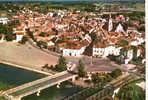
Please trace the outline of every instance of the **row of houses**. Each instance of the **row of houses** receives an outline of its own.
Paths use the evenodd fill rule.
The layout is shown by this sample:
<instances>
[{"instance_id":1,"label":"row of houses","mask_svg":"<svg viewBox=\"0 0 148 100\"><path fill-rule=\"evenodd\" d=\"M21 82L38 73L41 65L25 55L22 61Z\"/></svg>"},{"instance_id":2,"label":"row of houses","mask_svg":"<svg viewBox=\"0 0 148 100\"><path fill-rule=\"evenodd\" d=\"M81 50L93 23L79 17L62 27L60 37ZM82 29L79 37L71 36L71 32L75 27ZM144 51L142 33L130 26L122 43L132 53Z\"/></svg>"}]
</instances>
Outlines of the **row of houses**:
<instances>
[{"instance_id":1,"label":"row of houses","mask_svg":"<svg viewBox=\"0 0 148 100\"><path fill-rule=\"evenodd\" d=\"M52 47L53 48L58 47L61 52L63 56L81 56L85 52L86 46L87 48L92 41L90 34L97 34L97 38L101 38L103 40L97 42L93 47L92 50L92 56L97 57L106 57L110 55L118 56L122 55L120 53L124 47L122 46L116 46L117 42L122 39L122 36L129 44L129 46L135 46L137 47L145 42L143 35L144 34L139 32L135 29L137 28L129 27L127 26L126 22L128 22L130 18L124 18L123 14L118 16L114 19L110 16L109 18L105 18L98 16L88 17L90 13L84 15L78 14L73 14L70 12L58 11L60 12L50 12L46 15L35 12L28 10L26 10L15 15L13 18L20 21L20 26L14 28L14 34L16 34L16 40L14 40L14 42L18 42L22 40L23 36L26 35L26 29L30 29L30 31L34 33L33 34L34 38L39 42L41 41L46 42L48 47ZM132 58L133 53L132 49L128 49L127 51L126 49L127 55L123 55L125 59L125 63L128 63L133 57ZM62 40L62 43L57 43L58 40ZM46 35L41 35L41 34L45 34ZM55 38L55 41L52 40Z\"/></svg>"},{"instance_id":2,"label":"row of houses","mask_svg":"<svg viewBox=\"0 0 148 100\"><path fill-rule=\"evenodd\" d=\"M78 41L74 41L74 40L62 43L63 44L65 45L63 45L59 44L59 47L62 52L62 55L65 56L81 56L84 52L87 46L89 46L89 45L91 42L91 38L87 35L82 39L84 40Z\"/></svg>"},{"instance_id":3,"label":"row of houses","mask_svg":"<svg viewBox=\"0 0 148 100\"><path fill-rule=\"evenodd\" d=\"M112 45L107 45L109 46L102 44L96 44L93 48L93 54L91 54L95 57L106 57L110 55L115 55L116 56L120 55L120 49L121 51L122 47L116 47Z\"/></svg>"},{"instance_id":4,"label":"row of houses","mask_svg":"<svg viewBox=\"0 0 148 100\"><path fill-rule=\"evenodd\" d=\"M98 57L105 58L109 56L118 57L116 58L120 59L121 62L127 64L135 58L141 57L144 61L145 57L142 57L146 54L142 54L145 52L145 49L140 47L139 45L137 46L128 45L123 47L114 45L115 44L111 45L106 43L107 44L99 44L101 43L97 44L93 47L93 57ZM141 44L144 45L144 43Z\"/></svg>"}]
</instances>

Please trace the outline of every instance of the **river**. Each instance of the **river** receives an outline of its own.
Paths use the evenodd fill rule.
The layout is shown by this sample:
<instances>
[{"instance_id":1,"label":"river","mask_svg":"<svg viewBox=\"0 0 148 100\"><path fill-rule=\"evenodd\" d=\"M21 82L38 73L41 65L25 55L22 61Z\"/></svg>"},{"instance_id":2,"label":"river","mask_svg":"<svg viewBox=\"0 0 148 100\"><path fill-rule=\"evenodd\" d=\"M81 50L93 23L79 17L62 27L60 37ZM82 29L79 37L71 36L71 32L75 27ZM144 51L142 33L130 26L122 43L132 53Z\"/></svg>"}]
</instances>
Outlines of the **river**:
<instances>
[{"instance_id":1,"label":"river","mask_svg":"<svg viewBox=\"0 0 148 100\"><path fill-rule=\"evenodd\" d=\"M43 77L45 77L45 75L43 75L33 72L21 69L7 65L3 64L0 63L0 90L6 90L20 85L25 83L33 81L39 79ZM56 88L56 86L53 86L41 91L40 96L36 96L36 94L33 94L26 97L22 98L22 100L59 100L65 97L66 96L71 95L79 91L81 89L73 85L69 82L65 82L61 84L60 88Z\"/></svg>"}]
</instances>

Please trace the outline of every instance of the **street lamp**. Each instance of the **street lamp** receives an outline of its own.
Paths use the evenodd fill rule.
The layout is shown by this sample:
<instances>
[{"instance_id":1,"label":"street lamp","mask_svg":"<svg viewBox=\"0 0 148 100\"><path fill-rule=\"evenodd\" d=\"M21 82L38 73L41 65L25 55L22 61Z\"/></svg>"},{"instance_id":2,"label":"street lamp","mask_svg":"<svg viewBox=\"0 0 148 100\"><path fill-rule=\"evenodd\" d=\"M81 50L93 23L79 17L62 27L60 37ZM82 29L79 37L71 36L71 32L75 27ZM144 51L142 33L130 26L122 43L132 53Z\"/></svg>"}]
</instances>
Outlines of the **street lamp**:
<instances>
[{"instance_id":1,"label":"street lamp","mask_svg":"<svg viewBox=\"0 0 148 100\"><path fill-rule=\"evenodd\" d=\"M91 65L93 65L93 56L91 56Z\"/></svg>"}]
</instances>

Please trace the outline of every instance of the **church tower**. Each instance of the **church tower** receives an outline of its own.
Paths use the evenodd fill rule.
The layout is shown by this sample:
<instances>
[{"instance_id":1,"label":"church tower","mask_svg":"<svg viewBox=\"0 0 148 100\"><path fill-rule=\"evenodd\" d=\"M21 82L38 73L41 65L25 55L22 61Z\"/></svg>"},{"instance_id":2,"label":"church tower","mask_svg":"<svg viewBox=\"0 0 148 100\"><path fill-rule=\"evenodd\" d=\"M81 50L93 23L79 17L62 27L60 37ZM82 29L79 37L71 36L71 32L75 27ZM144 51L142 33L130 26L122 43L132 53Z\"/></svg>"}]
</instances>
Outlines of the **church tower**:
<instances>
[{"instance_id":1,"label":"church tower","mask_svg":"<svg viewBox=\"0 0 148 100\"><path fill-rule=\"evenodd\" d=\"M113 28L113 25L111 15L110 15L108 27L108 31L110 32Z\"/></svg>"}]
</instances>

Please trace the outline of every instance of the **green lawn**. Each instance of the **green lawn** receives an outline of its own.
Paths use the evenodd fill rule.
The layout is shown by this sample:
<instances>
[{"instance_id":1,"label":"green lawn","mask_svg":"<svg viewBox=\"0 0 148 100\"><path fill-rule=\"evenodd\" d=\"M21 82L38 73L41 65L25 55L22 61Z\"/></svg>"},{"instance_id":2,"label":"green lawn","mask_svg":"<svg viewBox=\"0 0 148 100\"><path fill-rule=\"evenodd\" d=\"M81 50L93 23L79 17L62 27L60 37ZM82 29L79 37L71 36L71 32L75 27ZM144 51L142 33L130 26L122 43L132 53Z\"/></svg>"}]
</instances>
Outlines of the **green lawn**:
<instances>
[{"instance_id":1,"label":"green lawn","mask_svg":"<svg viewBox=\"0 0 148 100\"><path fill-rule=\"evenodd\" d=\"M7 100L3 97L0 97L0 100Z\"/></svg>"},{"instance_id":2,"label":"green lawn","mask_svg":"<svg viewBox=\"0 0 148 100\"><path fill-rule=\"evenodd\" d=\"M139 80L135 81L134 82L122 87L122 89L121 87L119 91L116 96L118 98L120 99L118 100L145 100L145 92L142 88L135 84L143 81L143 79L141 79Z\"/></svg>"}]
</instances>

